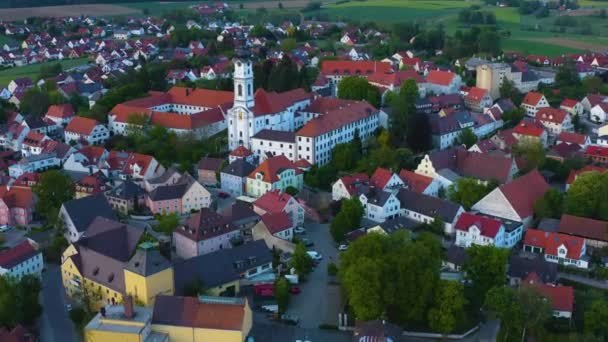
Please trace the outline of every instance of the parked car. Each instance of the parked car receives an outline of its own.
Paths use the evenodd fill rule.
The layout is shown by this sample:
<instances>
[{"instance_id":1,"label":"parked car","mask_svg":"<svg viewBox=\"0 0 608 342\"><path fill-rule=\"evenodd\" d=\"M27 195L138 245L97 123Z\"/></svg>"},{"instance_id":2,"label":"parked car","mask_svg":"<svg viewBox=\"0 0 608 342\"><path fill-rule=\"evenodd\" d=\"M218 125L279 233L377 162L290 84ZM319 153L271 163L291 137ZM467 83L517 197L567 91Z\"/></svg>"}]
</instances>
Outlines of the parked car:
<instances>
[{"instance_id":1,"label":"parked car","mask_svg":"<svg viewBox=\"0 0 608 342\"><path fill-rule=\"evenodd\" d=\"M281 316L281 320L287 324L296 325L299 323L299 318L296 316L292 314L284 314L282 315Z\"/></svg>"},{"instance_id":2,"label":"parked car","mask_svg":"<svg viewBox=\"0 0 608 342\"><path fill-rule=\"evenodd\" d=\"M299 287L293 286L294 287L290 287L290 293L293 294L299 294L301 293L301 289Z\"/></svg>"},{"instance_id":3,"label":"parked car","mask_svg":"<svg viewBox=\"0 0 608 342\"><path fill-rule=\"evenodd\" d=\"M298 227L294 228L294 233L297 234L304 234L306 233L306 229L302 227Z\"/></svg>"},{"instance_id":4,"label":"parked car","mask_svg":"<svg viewBox=\"0 0 608 342\"><path fill-rule=\"evenodd\" d=\"M304 247L310 247L314 246L314 242L313 242L310 240L306 238L302 238L304 239L301 239L302 243L306 246Z\"/></svg>"},{"instance_id":5,"label":"parked car","mask_svg":"<svg viewBox=\"0 0 608 342\"><path fill-rule=\"evenodd\" d=\"M0 232L7 232L11 230L13 228L9 225L3 225L1 226L0 227Z\"/></svg>"},{"instance_id":6,"label":"parked car","mask_svg":"<svg viewBox=\"0 0 608 342\"><path fill-rule=\"evenodd\" d=\"M314 261L318 261L322 260L322 255L319 253L315 251L307 251L307 253Z\"/></svg>"},{"instance_id":7,"label":"parked car","mask_svg":"<svg viewBox=\"0 0 608 342\"><path fill-rule=\"evenodd\" d=\"M65 306L67 311L71 311L72 309L72 305L70 304L66 304Z\"/></svg>"},{"instance_id":8,"label":"parked car","mask_svg":"<svg viewBox=\"0 0 608 342\"><path fill-rule=\"evenodd\" d=\"M338 250L341 251L346 251L348 249L348 245L344 244L340 244L342 245L339 245Z\"/></svg>"},{"instance_id":9,"label":"parked car","mask_svg":"<svg viewBox=\"0 0 608 342\"><path fill-rule=\"evenodd\" d=\"M218 195L218 197L224 199L230 197L230 195L228 193L224 192L219 192Z\"/></svg>"}]
</instances>

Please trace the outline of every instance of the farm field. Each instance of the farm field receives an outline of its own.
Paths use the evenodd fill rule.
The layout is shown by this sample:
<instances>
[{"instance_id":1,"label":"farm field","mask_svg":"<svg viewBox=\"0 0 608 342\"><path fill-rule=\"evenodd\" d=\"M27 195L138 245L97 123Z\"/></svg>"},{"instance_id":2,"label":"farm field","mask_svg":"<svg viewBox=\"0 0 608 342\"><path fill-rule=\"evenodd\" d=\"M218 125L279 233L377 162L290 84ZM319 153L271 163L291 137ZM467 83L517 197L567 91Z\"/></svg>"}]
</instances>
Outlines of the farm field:
<instances>
[{"instance_id":1,"label":"farm field","mask_svg":"<svg viewBox=\"0 0 608 342\"><path fill-rule=\"evenodd\" d=\"M57 17L72 16L87 15L110 16L134 14L138 11L135 9L120 5L110 4L87 4L83 5L74 5L52 6L42 7L20 8L6 8L0 9L0 20L22 20L31 17Z\"/></svg>"},{"instance_id":2,"label":"farm field","mask_svg":"<svg viewBox=\"0 0 608 342\"><path fill-rule=\"evenodd\" d=\"M16 78L25 77L31 77L35 82L35 78L38 76L40 68L45 65L50 65L58 63L62 64L64 70L66 70L78 66L83 65L88 63L88 58L84 58L72 59L60 61L55 61L44 63L34 64L10 69L0 70L0 88L7 86L10 81Z\"/></svg>"}]
</instances>

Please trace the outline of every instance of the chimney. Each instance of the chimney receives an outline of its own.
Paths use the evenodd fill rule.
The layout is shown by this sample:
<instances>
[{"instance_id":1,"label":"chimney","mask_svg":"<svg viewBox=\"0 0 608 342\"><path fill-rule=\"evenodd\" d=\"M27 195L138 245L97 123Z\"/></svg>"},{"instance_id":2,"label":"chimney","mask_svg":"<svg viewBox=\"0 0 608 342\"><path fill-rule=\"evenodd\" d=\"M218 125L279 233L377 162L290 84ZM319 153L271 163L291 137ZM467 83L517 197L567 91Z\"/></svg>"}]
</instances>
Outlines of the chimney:
<instances>
[{"instance_id":1,"label":"chimney","mask_svg":"<svg viewBox=\"0 0 608 342\"><path fill-rule=\"evenodd\" d=\"M124 312L124 316L128 319L130 319L134 317L133 297L129 295L126 295L123 299Z\"/></svg>"}]
</instances>

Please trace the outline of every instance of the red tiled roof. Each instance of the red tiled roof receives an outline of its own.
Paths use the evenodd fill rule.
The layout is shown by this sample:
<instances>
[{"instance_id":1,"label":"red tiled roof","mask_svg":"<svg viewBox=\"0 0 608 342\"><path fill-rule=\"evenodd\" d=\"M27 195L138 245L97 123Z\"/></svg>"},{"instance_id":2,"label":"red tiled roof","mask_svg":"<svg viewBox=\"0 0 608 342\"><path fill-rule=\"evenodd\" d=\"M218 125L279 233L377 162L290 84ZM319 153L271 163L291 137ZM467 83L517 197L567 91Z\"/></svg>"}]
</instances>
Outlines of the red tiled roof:
<instances>
[{"instance_id":1,"label":"red tiled roof","mask_svg":"<svg viewBox=\"0 0 608 342\"><path fill-rule=\"evenodd\" d=\"M449 71L435 70L431 70L428 74L426 78L426 82L429 83L436 84L444 86L448 86L453 80L456 75L456 74L453 73Z\"/></svg>"},{"instance_id":2,"label":"red tiled roof","mask_svg":"<svg viewBox=\"0 0 608 342\"><path fill-rule=\"evenodd\" d=\"M131 152L111 151L108 156L107 161L109 165L111 170L115 170L124 172L126 174L133 174L133 166L138 165L141 169L141 174L145 173L154 159L155 158L149 155Z\"/></svg>"},{"instance_id":3,"label":"red tiled roof","mask_svg":"<svg viewBox=\"0 0 608 342\"><path fill-rule=\"evenodd\" d=\"M566 131L562 132L561 132L557 139L557 141L573 144L584 145L587 139L587 136L582 134L570 132L564 132Z\"/></svg>"},{"instance_id":4,"label":"red tiled roof","mask_svg":"<svg viewBox=\"0 0 608 342\"><path fill-rule=\"evenodd\" d=\"M396 72L390 73L375 73L371 74L368 78L369 82L381 85L387 87L393 86L396 87L400 87L406 80L410 79L414 79L418 83L422 83L424 80L420 74L413 70L401 70Z\"/></svg>"},{"instance_id":5,"label":"red tiled roof","mask_svg":"<svg viewBox=\"0 0 608 342\"><path fill-rule=\"evenodd\" d=\"M356 192L356 186L359 184L367 184L369 181L369 177L367 174L363 173L357 173L359 174L347 175L342 177L338 180L341 180L346 189L350 195L354 195Z\"/></svg>"},{"instance_id":6,"label":"red tiled roof","mask_svg":"<svg viewBox=\"0 0 608 342\"><path fill-rule=\"evenodd\" d=\"M9 189L5 187L0 187L0 199L10 208L23 208L32 209L35 203L35 199L34 195L32 191L29 187L20 187L14 186Z\"/></svg>"},{"instance_id":7,"label":"red tiled roof","mask_svg":"<svg viewBox=\"0 0 608 342\"><path fill-rule=\"evenodd\" d=\"M560 107L573 108L578 102L577 100L569 99L565 99L561 102Z\"/></svg>"},{"instance_id":8,"label":"red tiled roof","mask_svg":"<svg viewBox=\"0 0 608 342\"><path fill-rule=\"evenodd\" d=\"M291 106L296 102L312 99L313 95L300 88L280 93L272 92L268 92L261 88L260 88L254 93L255 106L250 110L257 116L278 113L284 111L287 107Z\"/></svg>"},{"instance_id":9,"label":"red tiled roof","mask_svg":"<svg viewBox=\"0 0 608 342\"><path fill-rule=\"evenodd\" d=\"M256 179L255 175L260 172L263 176L263 181L269 183L274 183L279 181L278 174L282 171L286 169L294 169L296 174L297 175L301 173L300 169L284 155L280 155L267 159L263 162L255 169L250 173L249 178Z\"/></svg>"},{"instance_id":10,"label":"red tiled roof","mask_svg":"<svg viewBox=\"0 0 608 342\"><path fill-rule=\"evenodd\" d=\"M526 104L532 106L536 106L541 99L545 96L541 93L535 92L528 92L525 96L522 102L524 104Z\"/></svg>"},{"instance_id":11,"label":"red tiled roof","mask_svg":"<svg viewBox=\"0 0 608 342\"><path fill-rule=\"evenodd\" d=\"M198 128L224 120L223 112L226 110L228 105L225 105L224 108L220 107L213 108L205 111L188 115L165 112L152 112L151 116L150 123L154 125L159 125L167 128L178 129L184 129L189 130Z\"/></svg>"},{"instance_id":12,"label":"red tiled roof","mask_svg":"<svg viewBox=\"0 0 608 342\"><path fill-rule=\"evenodd\" d=\"M535 201L543 196L550 186L547 183L540 173L536 170L534 170L516 179L511 182L501 186L500 190L520 217L525 218L533 214L533 209Z\"/></svg>"},{"instance_id":13,"label":"red tiled roof","mask_svg":"<svg viewBox=\"0 0 608 342\"><path fill-rule=\"evenodd\" d=\"M11 330L4 328L5 327L0 328L0 341L5 342L32 342L36 341L35 335L26 330L22 325L19 324Z\"/></svg>"},{"instance_id":14,"label":"red tiled roof","mask_svg":"<svg viewBox=\"0 0 608 342\"><path fill-rule=\"evenodd\" d=\"M549 107L544 108L540 108L537 112L535 118L541 121L546 121L558 124L562 124L567 116L568 114L566 111Z\"/></svg>"},{"instance_id":15,"label":"red tiled roof","mask_svg":"<svg viewBox=\"0 0 608 342\"><path fill-rule=\"evenodd\" d=\"M166 296L161 295L156 298L152 320L152 324L156 324L183 327L203 328L207 329L240 331L243 327L245 316L245 304L201 303L197 297L190 297Z\"/></svg>"},{"instance_id":16,"label":"red tiled roof","mask_svg":"<svg viewBox=\"0 0 608 342\"><path fill-rule=\"evenodd\" d=\"M377 109L365 101L358 101L333 99L338 101L331 101L321 100L324 104L339 104L338 108L333 108L323 112L322 109L316 113L323 114L307 122L303 127L296 132L297 136L315 137L344 126L350 123L355 122L368 117L376 113ZM313 112L312 108L303 110L307 112ZM313 101L313 103L318 101L321 99Z\"/></svg>"},{"instance_id":17,"label":"red tiled roof","mask_svg":"<svg viewBox=\"0 0 608 342\"><path fill-rule=\"evenodd\" d=\"M48 109L46 115L47 116L58 118L69 118L74 116L75 114L74 110L71 104L59 104L57 105L51 105Z\"/></svg>"},{"instance_id":18,"label":"red tiled roof","mask_svg":"<svg viewBox=\"0 0 608 342\"><path fill-rule=\"evenodd\" d=\"M471 87L468 92L466 96L466 97L469 101L480 102L483 98L488 92L486 89L475 87Z\"/></svg>"},{"instance_id":19,"label":"red tiled roof","mask_svg":"<svg viewBox=\"0 0 608 342\"><path fill-rule=\"evenodd\" d=\"M282 212L288 202L293 198L290 194L276 190L268 191L254 202L254 206L255 206L267 212L275 213Z\"/></svg>"},{"instance_id":20,"label":"red tiled roof","mask_svg":"<svg viewBox=\"0 0 608 342\"><path fill-rule=\"evenodd\" d=\"M275 213L268 212L261 217L262 220L271 234L275 234L291 228L293 227L293 223L288 214L282 211Z\"/></svg>"},{"instance_id":21,"label":"red tiled roof","mask_svg":"<svg viewBox=\"0 0 608 342\"><path fill-rule=\"evenodd\" d=\"M322 62L321 67L321 74L326 75L330 75L367 76L376 73L388 73L392 71L392 67L390 63L386 62L370 61L361 61L339 60L327 60Z\"/></svg>"},{"instance_id":22,"label":"red tiled roof","mask_svg":"<svg viewBox=\"0 0 608 342\"><path fill-rule=\"evenodd\" d=\"M418 193L422 193L430 186L433 181L433 177L429 177L404 169L400 171L399 175L403 182L408 186L411 191Z\"/></svg>"},{"instance_id":23,"label":"red tiled roof","mask_svg":"<svg viewBox=\"0 0 608 342\"><path fill-rule=\"evenodd\" d=\"M308 169L312 167L312 164L306 160L304 159L299 159L294 162L294 165L301 169L305 169L304 170Z\"/></svg>"},{"instance_id":24,"label":"red tiled roof","mask_svg":"<svg viewBox=\"0 0 608 342\"><path fill-rule=\"evenodd\" d=\"M527 136L541 137L545 130L543 126L539 124L536 124L530 120L523 120L511 131L516 134Z\"/></svg>"},{"instance_id":25,"label":"red tiled roof","mask_svg":"<svg viewBox=\"0 0 608 342\"><path fill-rule=\"evenodd\" d=\"M455 225L455 229L463 231L468 231L471 226L476 226L480 231L480 235L491 238L495 238L500 229L502 225L501 221L487 217L483 216L476 215L468 213L462 213Z\"/></svg>"},{"instance_id":26,"label":"red tiled roof","mask_svg":"<svg viewBox=\"0 0 608 342\"><path fill-rule=\"evenodd\" d=\"M40 173L31 172L27 172L25 173L24 173L16 179L13 185L16 186L23 186L27 187L31 184L35 184L39 181L40 177Z\"/></svg>"},{"instance_id":27,"label":"red tiled roof","mask_svg":"<svg viewBox=\"0 0 608 342\"><path fill-rule=\"evenodd\" d=\"M587 147L586 154L589 156L593 156L608 157L608 149L607 147L597 146L592 145Z\"/></svg>"},{"instance_id":28,"label":"red tiled roof","mask_svg":"<svg viewBox=\"0 0 608 342\"><path fill-rule=\"evenodd\" d=\"M570 286L554 286L541 283L539 279L533 279L529 276L524 282L524 285L536 291L542 296L548 299L551 303L553 311L573 312L574 302L574 289Z\"/></svg>"},{"instance_id":29,"label":"red tiled roof","mask_svg":"<svg viewBox=\"0 0 608 342\"><path fill-rule=\"evenodd\" d=\"M9 249L4 250L0 252L0 267L5 269L9 269L27 260L40 253L32 246L28 240L25 240L17 245Z\"/></svg>"},{"instance_id":30,"label":"red tiled roof","mask_svg":"<svg viewBox=\"0 0 608 342\"><path fill-rule=\"evenodd\" d=\"M234 96L233 92L216 90L202 89L179 87L172 87L167 93L170 95L172 103L183 104L195 106L207 107L209 108L232 103Z\"/></svg>"},{"instance_id":31,"label":"red tiled roof","mask_svg":"<svg viewBox=\"0 0 608 342\"><path fill-rule=\"evenodd\" d=\"M393 172L389 170L382 168L377 168L373 174L370 178L370 185L382 189L385 187L390 180L393 174Z\"/></svg>"},{"instance_id":32,"label":"red tiled roof","mask_svg":"<svg viewBox=\"0 0 608 342\"><path fill-rule=\"evenodd\" d=\"M566 184L572 184L579 175L590 172L594 172L603 173L607 171L608 169L606 168L592 165L588 165L578 170L571 170L569 175L566 181Z\"/></svg>"},{"instance_id":33,"label":"red tiled roof","mask_svg":"<svg viewBox=\"0 0 608 342\"><path fill-rule=\"evenodd\" d=\"M558 248L563 244L567 250L566 256L571 259L578 260L581 256L584 244L584 239L582 238L565 234L550 232L534 229L528 229L525 234L523 245L528 245L543 248L545 254L557 256L558 254Z\"/></svg>"},{"instance_id":34,"label":"red tiled roof","mask_svg":"<svg viewBox=\"0 0 608 342\"><path fill-rule=\"evenodd\" d=\"M243 146L239 146L234 150L230 152L231 157L232 156L239 157L246 157L252 155L252 153L250 150Z\"/></svg>"},{"instance_id":35,"label":"red tiled roof","mask_svg":"<svg viewBox=\"0 0 608 342\"><path fill-rule=\"evenodd\" d=\"M564 214L561 218L558 230L561 233L578 236L589 239L603 241L608 241L608 222L570 215Z\"/></svg>"},{"instance_id":36,"label":"red tiled roof","mask_svg":"<svg viewBox=\"0 0 608 342\"><path fill-rule=\"evenodd\" d=\"M65 129L65 131L70 132L76 133L82 135L87 135L91 134L93 130L99 123L99 122L93 119L82 117L77 116L72 119Z\"/></svg>"}]
</instances>

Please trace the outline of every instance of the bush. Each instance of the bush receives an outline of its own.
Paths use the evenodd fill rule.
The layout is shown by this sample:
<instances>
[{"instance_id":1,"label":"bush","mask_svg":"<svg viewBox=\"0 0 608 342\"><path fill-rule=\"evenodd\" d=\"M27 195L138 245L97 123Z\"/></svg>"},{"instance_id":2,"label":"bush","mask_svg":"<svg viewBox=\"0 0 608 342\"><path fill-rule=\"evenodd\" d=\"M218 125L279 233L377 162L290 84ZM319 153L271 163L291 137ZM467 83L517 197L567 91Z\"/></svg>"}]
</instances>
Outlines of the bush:
<instances>
[{"instance_id":1,"label":"bush","mask_svg":"<svg viewBox=\"0 0 608 342\"><path fill-rule=\"evenodd\" d=\"M338 273L338 268L336 264L332 262L330 262L327 266L327 272L329 276L336 276Z\"/></svg>"}]
</instances>

